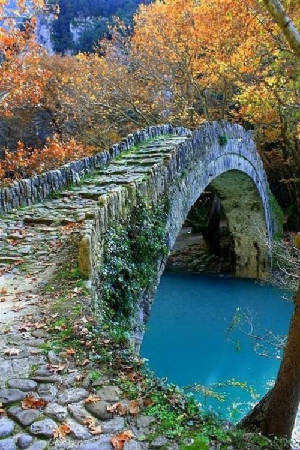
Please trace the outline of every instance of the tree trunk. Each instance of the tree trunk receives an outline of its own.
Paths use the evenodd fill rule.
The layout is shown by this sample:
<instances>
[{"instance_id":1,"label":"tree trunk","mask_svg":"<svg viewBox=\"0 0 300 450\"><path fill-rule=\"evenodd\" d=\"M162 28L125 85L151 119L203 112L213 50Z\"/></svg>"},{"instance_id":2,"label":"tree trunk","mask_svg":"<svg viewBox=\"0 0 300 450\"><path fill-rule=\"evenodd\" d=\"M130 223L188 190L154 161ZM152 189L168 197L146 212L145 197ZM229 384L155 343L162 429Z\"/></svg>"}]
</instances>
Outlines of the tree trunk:
<instances>
[{"instance_id":1,"label":"tree trunk","mask_svg":"<svg viewBox=\"0 0 300 450\"><path fill-rule=\"evenodd\" d=\"M296 55L300 55L300 34L299 32L290 18L286 13L280 1L281 0L263 0L264 3L269 12L272 17L276 22L280 28L286 39L290 47Z\"/></svg>"},{"instance_id":2,"label":"tree trunk","mask_svg":"<svg viewBox=\"0 0 300 450\"><path fill-rule=\"evenodd\" d=\"M295 307L290 326L289 333L278 375L274 386L251 412L240 422L239 426L256 430L267 436L280 436L289 439L291 438L300 399L300 284L295 299Z\"/></svg>"}]
</instances>

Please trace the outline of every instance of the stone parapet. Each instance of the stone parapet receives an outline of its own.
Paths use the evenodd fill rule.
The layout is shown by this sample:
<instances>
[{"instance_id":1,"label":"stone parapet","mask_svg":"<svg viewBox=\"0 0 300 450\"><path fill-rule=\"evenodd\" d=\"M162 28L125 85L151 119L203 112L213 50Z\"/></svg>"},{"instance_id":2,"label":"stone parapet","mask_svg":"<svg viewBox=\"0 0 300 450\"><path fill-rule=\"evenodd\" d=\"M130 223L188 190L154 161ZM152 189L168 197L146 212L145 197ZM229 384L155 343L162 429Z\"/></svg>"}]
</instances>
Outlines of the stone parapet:
<instances>
[{"instance_id":1,"label":"stone parapet","mask_svg":"<svg viewBox=\"0 0 300 450\"><path fill-rule=\"evenodd\" d=\"M97 169L104 168L111 160L132 147L150 139L167 134L185 135L191 132L183 127L174 127L171 125L159 125L157 126L152 126L128 135L123 141L113 145L107 152L106 150L99 152L92 156L83 158L66 164L55 170L53 170L28 178L13 182L10 186L0 188L0 213L5 213L15 208L26 206L42 201L51 195L68 186L79 182L81 177Z\"/></svg>"}]
</instances>

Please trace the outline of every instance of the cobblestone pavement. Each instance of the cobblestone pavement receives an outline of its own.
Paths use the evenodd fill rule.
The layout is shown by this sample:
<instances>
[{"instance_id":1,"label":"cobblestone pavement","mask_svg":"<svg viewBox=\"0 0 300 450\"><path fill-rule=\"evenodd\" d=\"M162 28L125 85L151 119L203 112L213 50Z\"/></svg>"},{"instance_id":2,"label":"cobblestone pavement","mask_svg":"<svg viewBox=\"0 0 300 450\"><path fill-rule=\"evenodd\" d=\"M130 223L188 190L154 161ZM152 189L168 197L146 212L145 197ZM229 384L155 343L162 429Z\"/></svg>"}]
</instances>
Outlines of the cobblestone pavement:
<instances>
[{"instance_id":1,"label":"cobblestone pavement","mask_svg":"<svg viewBox=\"0 0 300 450\"><path fill-rule=\"evenodd\" d=\"M78 185L40 204L11 211L0 218L0 336L0 450L26 449L31 450L57 449L92 450L112 450L111 437L125 430L133 432L132 438L125 443L124 450L141 450L160 447L168 444L168 439L159 436L150 444L138 439L149 434L154 423L153 418L148 416L127 414L123 416L109 412L109 408L118 401L127 406L129 402L117 386L112 384L109 379L103 378L94 382L86 375L92 367L92 363L83 369L72 358L58 355L53 351L45 352L43 346L50 338L45 323L49 313L49 295L44 295L43 287L52 276L65 241L71 232L74 238L92 223L96 206L100 196L112 189L117 189L120 183L129 182L143 176L179 142L184 138L174 137L142 145L138 155L125 155L113 162L105 169L94 173ZM62 423L68 431L63 439L58 438ZM171 449L176 449L176 445L169 443ZM95 401L88 401L92 395Z\"/></svg>"}]
</instances>

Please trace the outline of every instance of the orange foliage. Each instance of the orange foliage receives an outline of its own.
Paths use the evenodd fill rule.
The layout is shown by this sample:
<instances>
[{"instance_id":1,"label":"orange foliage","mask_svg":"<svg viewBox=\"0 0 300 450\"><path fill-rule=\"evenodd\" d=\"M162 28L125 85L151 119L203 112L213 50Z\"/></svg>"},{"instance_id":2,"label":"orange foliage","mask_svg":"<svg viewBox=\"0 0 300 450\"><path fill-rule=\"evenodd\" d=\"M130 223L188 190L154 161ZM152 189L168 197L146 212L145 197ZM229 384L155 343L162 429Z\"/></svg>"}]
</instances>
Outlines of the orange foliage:
<instances>
[{"instance_id":1,"label":"orange foliage","mask_svg":"<svg viewBox=\"0 0 300 450\"><path fill-rule=\"evenodd\" d=\"M73 139L63 142L61 142L56 135L53 139L49 139L43 149L37 149L25 148L24 144L19 142L16 152L5 152L5 158L2 162L0 159L0 179L4 182L10 182L15 179L27 177L49 170L53 169L69 161L75 160L92 154L96 151L93 147L82 145Z\"/></svg>"},{"instance_id":2,"label":"orange foliage","mask_svg":"<svg viewBox=\"0 0 300 450\"><path fill-rule=\"evenodd\" d=\"M35 17L31 17L27 9L25 0L18 0L16 8L12 8L8 9L7 0L0 0L0 53L1 57L0 72L0 113L5 116L12 116L12 109L20 107L23 108L29 105L38 105L42 97L45 84L49 76L49 72L41 68L40 59L44 53L43 49L36 43L35 33L36 21ZM43 8L43 0L33 0L32 6L36 8ZM18 26L19 20L24 20L24 25L23 30Z\"/></svg>"},{"instance_id":3,"label":"orange foliage","mask_svg":"<svg viewBox=\"0 0 300 450\"><path fill-rule=\"evenodd\" d=\"M132 39L119 22L112 32L111 39L102 41L97 52L72 56L48 55L34 42L34 20L22 32L14 27L0 30L0 51L6 56L0 67L0 116L16 116L29 109L46 109L50 112L57 131L65 138L62 144L56 138L41 151L29 149L28 155L22 146L1 165L2 173L17 170L17 176L38 172L89 152L91 147L106 147L134 129L161 122L168 122L195 128L206 120L225 119L249 125L254 129L263 154L267 146L270 151L266 159L270 165L271 150L281 153L283 164L281 169L293 171L299 162L297 123L299 119L297 68L295 61L277 25L257 0L157 0L149 5L141 6L135 17L135 24ZM299 27L298 9L300 0L286 0L284 6ZM69 145L70 136L83 144ZM0 0L0 19L3 6L6 0Z\"/></svg>"}]
</instances>

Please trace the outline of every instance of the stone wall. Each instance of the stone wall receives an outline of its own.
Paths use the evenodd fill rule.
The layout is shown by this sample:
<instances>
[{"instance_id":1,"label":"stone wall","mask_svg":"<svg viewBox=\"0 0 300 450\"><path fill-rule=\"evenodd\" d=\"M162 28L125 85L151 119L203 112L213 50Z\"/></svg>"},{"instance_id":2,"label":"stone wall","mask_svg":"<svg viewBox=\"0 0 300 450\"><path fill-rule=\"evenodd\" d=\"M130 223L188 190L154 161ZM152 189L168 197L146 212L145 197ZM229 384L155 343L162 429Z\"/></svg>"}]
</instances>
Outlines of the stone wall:
<instances>
[{"instance_id":1,"label":"stone wall","mask_svg":"<svg viewBox=\"0 0 300 450\"><path fill-rule=\"evenodd\" d=\"M129 135L119 143L114 145L107 151L100 152L92 156L68 163L57 169L49 171L33 177L14 182L8 187L0 188L0 213L4 213L21 206L27 206L40 201L71 184L79 182L82 176L96 169L103 167L122 152L148 139L165 134L185 134L190 132L188 130L180 127L173 127L170 125L162 125L160 126L154 126L141 130Z\"/></svg>"}]
</instances>

